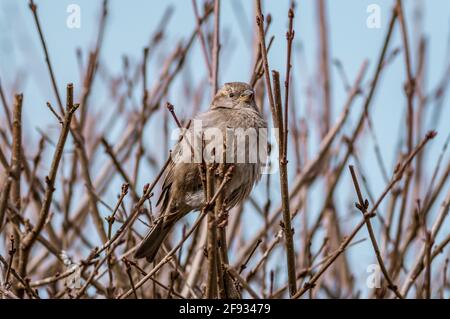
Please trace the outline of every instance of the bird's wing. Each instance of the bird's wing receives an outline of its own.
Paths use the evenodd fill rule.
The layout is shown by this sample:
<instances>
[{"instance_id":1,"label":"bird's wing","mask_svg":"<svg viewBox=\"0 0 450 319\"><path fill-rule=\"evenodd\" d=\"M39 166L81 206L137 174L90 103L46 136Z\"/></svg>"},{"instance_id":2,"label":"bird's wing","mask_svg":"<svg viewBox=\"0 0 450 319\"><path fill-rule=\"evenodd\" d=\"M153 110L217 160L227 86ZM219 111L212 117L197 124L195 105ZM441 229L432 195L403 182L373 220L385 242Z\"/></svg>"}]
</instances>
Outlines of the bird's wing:
<instances>
[{"instance_id":1,"label":"bird's wing","mask_svg":"<svg viewBox=\"0 0 450 319\"><path fill-rule=\"evenodd\" d=\"M170 196L170 189L173 183L174 177L174 168L175 164L172 160L168 165L164 178L162 186L162 190L159 198L156 205L159 206L161 203L160 211L163 212L165 211L168 205Z\"/></svg>"},{"instance_id":2,"label":"bird's wing","mask_svg":"<svg viewBox=\"0 0 450 319\"><path fill-rule=\"evenodd\" d=\"M172 160L166 170L166 173L163 181L161 194L157 202L157 206L161 205L160 208L160 212L163 213L165 212L170 204L170 191L175 178L175 167L183 155L183 147L181 143L177 143L174 147L172 153ZM211 127L216 123L220 123L219 118L222 115L215 109L213 109L197 115L194 120L200 120L202 124L203 129ZM200 181L199 173L196 170L192 178ZM188 131L193 132L192 124ZM199 187L194 182L195 186L194 188Z\"/></svg>"}]
</instances>

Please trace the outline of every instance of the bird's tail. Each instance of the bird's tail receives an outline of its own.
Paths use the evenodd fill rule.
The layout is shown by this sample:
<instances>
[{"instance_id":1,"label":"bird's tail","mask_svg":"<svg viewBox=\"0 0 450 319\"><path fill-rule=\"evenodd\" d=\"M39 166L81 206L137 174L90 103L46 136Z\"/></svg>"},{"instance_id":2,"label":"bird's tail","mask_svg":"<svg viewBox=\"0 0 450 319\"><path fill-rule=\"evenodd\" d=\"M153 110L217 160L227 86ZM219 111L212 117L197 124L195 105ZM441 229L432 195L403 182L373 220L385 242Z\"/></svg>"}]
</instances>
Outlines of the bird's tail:
<instances>
[{"instance_id":1,"label":"bird's tail","mask_svg":"<svg viewBox=\"0 0 450 319\"><path fill-rule=\"evenodd\" d=\"M167 236L171 229L174 223L170 221L170 222L165 221L162 219L157 222L157 223L147 234L144 238L135 252L134 257L139 259L145 257L148 262L152 262L156 256L157 253L164 240Z\"/></svg>"}]
</instances>

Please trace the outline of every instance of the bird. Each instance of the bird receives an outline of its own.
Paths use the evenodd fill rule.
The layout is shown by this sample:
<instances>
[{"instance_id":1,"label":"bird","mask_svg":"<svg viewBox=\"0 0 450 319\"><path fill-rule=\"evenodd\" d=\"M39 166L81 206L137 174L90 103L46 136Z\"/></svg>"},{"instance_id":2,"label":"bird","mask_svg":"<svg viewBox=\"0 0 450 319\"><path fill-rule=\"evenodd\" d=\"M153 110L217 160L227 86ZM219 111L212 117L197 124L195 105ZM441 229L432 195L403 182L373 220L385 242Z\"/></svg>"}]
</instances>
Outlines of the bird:
<instances>
[{"instance_id":1,"label":"bird","mask_svg":"<svg viewBox=\"0 0 450 319\"><path fill-rule=\"evenodd\" d=\"M255 102L255 94L253 89L249 84L242 82L230 82L224 84L216 93L208 110L193 117L194 127L187 130L195 139L202 135L202 141L196 145L192 146L186 134L183 140L188 140L184 144L190 152L186 152L186 147L182 147L180 142L173 148L172 157L163 180L161 194L156 204L159 208L160 213L134 253L136 259L146 258L147 262L153 262L163 242L178 220L193 211L199 211L206 204L201 173L198 163L192 160L192 151L198 151L200 143L202 152L211 145L203 141L204 136L208 130L215 130L223 135L215 145L211 143L213 156L216 156L224 138L227 155L224 161L234 167L230 178L222 192L227 211L240 203L248 197L255 184L260 180L264 163L264 156L257 156L252 161L249 157L256 155L258 147L263 148L267 145L267 124ZM195 123L201 123L201 131L196 133ZM257 142L249 136L247 140L245 134L256 134ZM234 133L233 138L228 138L230 129ZM227 152L231 154L230 159Z\"/></svg>"}]
</instances>

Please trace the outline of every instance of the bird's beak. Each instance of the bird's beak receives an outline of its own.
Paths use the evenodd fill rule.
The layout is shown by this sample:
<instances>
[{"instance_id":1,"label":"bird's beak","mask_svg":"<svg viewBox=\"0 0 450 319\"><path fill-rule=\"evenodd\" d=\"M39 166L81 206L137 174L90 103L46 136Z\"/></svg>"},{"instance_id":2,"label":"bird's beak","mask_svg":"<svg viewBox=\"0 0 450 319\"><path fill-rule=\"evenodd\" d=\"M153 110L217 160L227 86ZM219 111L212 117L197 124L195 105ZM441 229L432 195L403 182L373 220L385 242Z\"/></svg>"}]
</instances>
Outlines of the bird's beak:
<instances>
[{"instance_id":1,"label":"bird's beak","mask_svg":"<svg viewBox=\"0 0 450 319\"><path fill-rule=\"evenodd\" d=\"M253 100L253 98L254 94L252 90L246 90L241 94L240 99L241 101L245 102L249 102Z\"/></svg>"}]
</instances>

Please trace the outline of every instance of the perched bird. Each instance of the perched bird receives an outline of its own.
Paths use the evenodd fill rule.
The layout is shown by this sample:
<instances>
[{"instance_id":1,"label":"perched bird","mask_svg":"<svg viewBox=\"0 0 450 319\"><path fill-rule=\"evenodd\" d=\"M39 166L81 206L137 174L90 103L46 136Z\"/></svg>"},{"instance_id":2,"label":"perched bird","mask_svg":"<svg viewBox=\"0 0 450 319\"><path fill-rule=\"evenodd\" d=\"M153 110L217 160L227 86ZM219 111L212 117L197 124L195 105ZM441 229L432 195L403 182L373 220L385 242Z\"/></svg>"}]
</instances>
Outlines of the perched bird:
<instances>
[{"instance_id":1,"label":"perched bird","mask_svg":"<svg viewBox=\"0 0 450 319\"><path fill-rule=\"evenodd\" d=\"M195 123L201 121L202 131L195 133L195 128L189 128L188 132L192 133L198 137L211 129L222 134L222 138L213 147L221 148L225 139L227 149L234 150L230 160L227 155L225 162L234 166L231 178L222 192L226 208L230 209L244 200L250 193L254 185L261 178L261 169L265 159L254 155L259 152L256 143L263 144L247 135L256 134L256 138L267 142L267 124L255 103L253 88L246 83L238 82L226 83L218 92L213 99L209 110L198 115L193 119ZM178 145L174 147L174 153L163 182L161 195L157 203L160 207L160 215L140 244L135 253L135 258L146 258L149 263L153 261L162 243L176 222L191 211L200 210L205 204L205 199L199 164L189 160L192 154ZM191 151L199 151L199 145L194 146L190 146ZM232 139L228 138L230 129L234 134ZM201 146L202 150L210 145L206 142ZM253 160L249 159L253 154Z\"/></svg>"}]
</instances>

